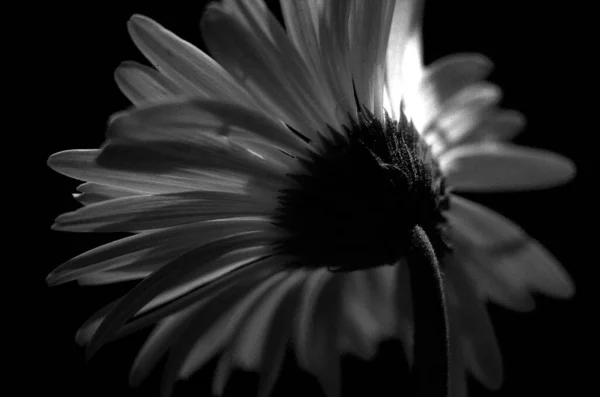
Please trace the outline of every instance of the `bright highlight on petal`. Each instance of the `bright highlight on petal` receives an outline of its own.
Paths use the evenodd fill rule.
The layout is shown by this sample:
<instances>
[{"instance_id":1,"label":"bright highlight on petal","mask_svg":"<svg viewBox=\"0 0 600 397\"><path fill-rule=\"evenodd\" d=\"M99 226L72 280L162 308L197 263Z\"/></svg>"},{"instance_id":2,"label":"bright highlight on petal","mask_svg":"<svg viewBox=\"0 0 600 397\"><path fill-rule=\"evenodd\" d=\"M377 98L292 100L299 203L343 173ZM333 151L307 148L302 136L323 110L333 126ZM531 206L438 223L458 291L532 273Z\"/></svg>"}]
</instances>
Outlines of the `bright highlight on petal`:
<instances>
[{"instance_id":1,"label":"bright highlight on petal","mask_svg":"<svg viewBox=\"0 0 600 397\"><path fill-rule=\"evenodd\" d=\"M420 103L412 113L413 121L418 131L426 131L430 126L445 109L451 99L458 93L487 77L493 66L490 60L481 54L460 54L445 57L436 61L428 67L418 85L416 98Z\"/></svg>"}]
</instances>

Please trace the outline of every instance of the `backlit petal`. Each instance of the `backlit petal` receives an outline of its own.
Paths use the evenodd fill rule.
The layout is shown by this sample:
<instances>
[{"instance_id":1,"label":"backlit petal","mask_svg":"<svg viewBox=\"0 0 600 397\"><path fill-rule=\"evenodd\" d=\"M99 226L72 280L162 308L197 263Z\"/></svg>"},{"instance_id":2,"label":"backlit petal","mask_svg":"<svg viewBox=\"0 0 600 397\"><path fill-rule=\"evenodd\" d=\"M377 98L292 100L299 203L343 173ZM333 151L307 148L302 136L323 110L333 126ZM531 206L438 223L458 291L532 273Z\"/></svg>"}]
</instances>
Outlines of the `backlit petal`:
<instances>
[{"instance_id":1,"label":"backlit petal","mask_svg":"<svg viewBox=\"0 0 600 397\"><path fill-rule=\"evenodd\" d=\"M138 63L130 61L122 63L115 72L115 79L120 89L135 106L142 106L154 102L166 101L184 95L186 91L156 70Z\"/></svg>"},{"instance_id":2,"label":"backlit petal","mask_svg":"<svg viewBox=\"0 0 600 397\"><path fill-rule=\"evenodd\" d=\"M551 152L539 149L533 149L506 144L492 143L483 143L460 146L443 154L440 159L440 164L449 184L458 191L482 191L486 192L516 190L538 189L551 187L562 184L572 179L575 173L575 165L567 158Z\"/></svg>"},{"instance_id":3,"label":"backlit petal","mask_svg":"<svg viewBox=\"0 0 600 397\"><path fill-rule=\"evenodd\" d=\"M255 0L251 2L246 1L217 3L210 4L203 15L201 26L204 37L208 47L215 58L234 78L250 92L263 109L267 110L310 139L318 139L317 130L327 134L326 124L336 125L332 115L327 113L331 106L324 104L315 89L316 85L313 77L303 59L289 39L283 28L262 2Z\"/></svg>"},{"instance_id":4,"label":"backlit petal","mask_svg":"<svg viewBox=\"0 0 600 397\"><path fill-rule=\"evenodd\" d=\"M428 66L418 86L415 98L419 105L411 107L411 116L418 131L425 131L447 106L450 99L459 92L472 84L481 80L487 76L491 70L492 64L487 58L480 54L470 54L466 53L448 56L437 60Z\"/></svg>"},{"instance_id":5,"label":"backlit petal","mask_svg":"<svg viewBox=\"0 0 600 397\"><path fill-rule=\"evenodd\" d=\"M518 310L526 310L531 308L529 293L530 288L558 298L568 298L574 294L574 286L568 275L553 256L520 228L507 219L491 210L468 200L452 195L451 210L448 215L452 227L453 241L457 246L457 254L466 259L463 265L473 279L477 280L477 286L487 296L499 303Z\"/></svg>"},{"instance_id":6,"label":"backlit petal","mask_svg":"<svg viewBox=\"0 0 600 397\"><path fill-rule=\"evenodd\" d=\"M128 23L129 32L134 42L151 62L157 68L181 87L187 95L224 100L235 103L239 103L252 107L253 102L247 92L237 84L231 76L216 62L206 54L194 46L178 37L149 18L139 15L134 15Z\"/></svg>"},{"instance_id":7,"label":"backlit petal","mask_svg":"<svg viewBox=\"0 0 600 397\"><path fill-rule=\"evenodd\" d=\"M461 353L465 362L476 377L490 388L495 389L499 388L503 379L503 370L501 356L492 325L483 302L477 296L474 283L467 275L458 263L450 263L445 272L446 290L448 299L449 315L456 323L460 337Z\"/></svg>"}]
</instances>

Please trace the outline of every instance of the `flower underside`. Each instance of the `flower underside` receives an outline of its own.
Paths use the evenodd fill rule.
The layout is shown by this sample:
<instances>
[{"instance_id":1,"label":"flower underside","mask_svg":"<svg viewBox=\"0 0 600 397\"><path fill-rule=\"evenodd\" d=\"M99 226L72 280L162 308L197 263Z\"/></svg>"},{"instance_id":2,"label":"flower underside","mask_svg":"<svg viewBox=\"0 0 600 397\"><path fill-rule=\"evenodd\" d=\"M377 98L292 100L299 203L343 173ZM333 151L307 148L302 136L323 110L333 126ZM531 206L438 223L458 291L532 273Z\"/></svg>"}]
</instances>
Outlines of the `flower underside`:
<instances>
[{"instance_id":1,"label":"flower underside","mask_svg":"<svg viewBox=\"0 0 600 397\"><path fill-rule=\"evenodd\" d=\"M278 249L297 258L300 267L327 267L332 271L350 271L394 264L405 256L410 241L408 234L416 224L421 226L428 236L438 257L450 248L444 236L446 222L443 212L449 209L449 200L443 177L436 160L414 127L403 113L398 122L386 115L382 122L366 109L362 107L358 120L343 128L343 133L331 129L331 139L322 139L321 149L305 160L299 160L303 166L301 171L289 175L295 184L280 194L275 224L285 230L285 236L278 243Z\"/></svg>"}]
</instances>

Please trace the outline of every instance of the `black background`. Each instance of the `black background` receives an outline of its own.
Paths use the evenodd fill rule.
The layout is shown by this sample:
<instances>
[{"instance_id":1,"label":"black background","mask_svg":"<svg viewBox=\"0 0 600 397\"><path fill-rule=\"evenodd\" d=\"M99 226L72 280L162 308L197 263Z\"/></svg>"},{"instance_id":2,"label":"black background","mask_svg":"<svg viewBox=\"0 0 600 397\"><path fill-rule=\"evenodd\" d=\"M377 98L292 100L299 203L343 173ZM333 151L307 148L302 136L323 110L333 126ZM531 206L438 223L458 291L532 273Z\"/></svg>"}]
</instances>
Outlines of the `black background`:
<instances>
[{"instance_id":1,"label":"black background","mask_svg":"<svg viewBox=\"0 0 600 397\"><path fill-rule=\"evenodd\" d=\"M508 216L548 247L570 272L577 283L578 291L573 299L565 302L539 297L538 307L533 313L519 314L489 305L504 359L505 383L501 391L489 392L475 382L470 382L471 396L583 395L584 371L592 354L585 344L587 329L582 288L592 262L582 247L595 235L592 219L596 214L585 200L584 186L587 137L594 133L579 120L586 119L570 89L574 85L586 85L585 77L579 69L573 29L576 24L564 9L541 9L527 1L438 1L426 3L424 35L426 63L446 54L464 51L481 52L489 56L497 66L490 79L504 89L503 107L519 109L528 117L528 126L517 143L554 150L573 159L580 170L575 181L563 187L532 193L477 195L476 199ZM43 291L43 320L34 330L43 347L42 364L31 368L34 383L42 381L48 395L157 395L160 370L154 372L151 380L140 389L130 390L127 384L128 370L146 332L112 344L86 364L83 350L74 343L74 332L94 311L127 290L130 286L84 287L66 285L49 289L42 285L46 274L71 257L116 237L61 233L48 230L54 217L78 207L70 196L78 183L54 173L43 164L50 154L64 149L97 147L102 143L104 128L109 115L130 105L114 84L112 73L122 60L144 60L127 36L126 21L134 12L146 15L203 49L198 23L206 1L195 1L189 4L167 2L160 5L125 3L86 5L80 8L55 6L48 10L34 43L43 64L32 77L46 83L46 126L38 160L45 189L41 220L44 237L43 261L37 261L35 280ZM403 396L401 348L396 342L384 343L376 359L369 363L344 358L344 395ZM316 381L295 368L293 360L287 360L282 378L275 391L276 397L298 392L318 396L320 392ZM207 368L190 382L177 385L174 396L210 396L211 368ZM226 396L252 396L256 379L250 374L236 373Z\"/></svg>"}]
</instances>

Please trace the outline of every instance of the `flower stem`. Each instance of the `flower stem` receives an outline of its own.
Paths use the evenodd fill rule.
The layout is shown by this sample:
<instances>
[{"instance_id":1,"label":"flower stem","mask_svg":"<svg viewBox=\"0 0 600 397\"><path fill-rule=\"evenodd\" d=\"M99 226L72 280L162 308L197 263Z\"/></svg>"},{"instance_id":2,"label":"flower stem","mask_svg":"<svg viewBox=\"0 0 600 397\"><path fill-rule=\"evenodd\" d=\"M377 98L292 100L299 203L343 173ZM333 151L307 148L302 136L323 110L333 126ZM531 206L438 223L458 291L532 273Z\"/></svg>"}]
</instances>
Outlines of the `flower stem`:
<instances>
[{"instance_id":1,"label":"flower stem","mask_svg":"<svg viewBox=\"0 0 600 397\"><path fill-rule=\"evenodd\" d=\"M416 396L423 397L448 397L449 369L449 338L446 305L442 275L435 252L427 235L421 227L417 225L410 231L410 246L407 259L409 270L413 305L414 337L413 383Z\"/></svg>"}]
</instances>

